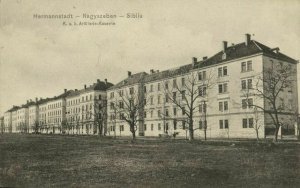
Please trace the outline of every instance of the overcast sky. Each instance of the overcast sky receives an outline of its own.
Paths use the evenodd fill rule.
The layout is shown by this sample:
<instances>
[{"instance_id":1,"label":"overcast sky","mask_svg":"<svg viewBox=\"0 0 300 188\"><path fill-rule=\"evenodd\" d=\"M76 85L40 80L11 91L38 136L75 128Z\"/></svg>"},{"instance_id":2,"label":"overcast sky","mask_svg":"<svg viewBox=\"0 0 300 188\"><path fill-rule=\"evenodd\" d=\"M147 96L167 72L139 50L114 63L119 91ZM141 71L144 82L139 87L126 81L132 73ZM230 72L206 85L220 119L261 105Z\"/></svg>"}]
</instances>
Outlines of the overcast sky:
<instances>
[{"instance_id":1,"label":"overcast sky","mask_svg":"<svg viewBox=\"0 0 300 188\"><path fill-rule=\"evenodd\" d=\"M221 49L221 42L226 39L229 44L243 42L245 33L250 33L254 39L272 47L280 47L280 51L295 59L300 59L300 0L250 1L211 1L191 0L137 1L71 0L67 1L57 0L0 0L0 115L13 105L20 105L36 97L50 97L62 93L64 88L71 89L82 88L84 84L92 84L97 78L115 83L126 77L128 71L137 72L144 71L149 72L150 68L162 70L190 63L193 56L200 58L204 56L211 56ZM128 13L140 13L143 17L139 19L130 19L118 17L114 19L102 19L102 21L113 21L117 24L113 26L62 26L62 20L33 19L33 14L62 14L72 14L80 16L84 13L91 14L102 14L109 13L124 17ZM71 21L85 21L81 17Z\"/></svg>"}]
</instances>

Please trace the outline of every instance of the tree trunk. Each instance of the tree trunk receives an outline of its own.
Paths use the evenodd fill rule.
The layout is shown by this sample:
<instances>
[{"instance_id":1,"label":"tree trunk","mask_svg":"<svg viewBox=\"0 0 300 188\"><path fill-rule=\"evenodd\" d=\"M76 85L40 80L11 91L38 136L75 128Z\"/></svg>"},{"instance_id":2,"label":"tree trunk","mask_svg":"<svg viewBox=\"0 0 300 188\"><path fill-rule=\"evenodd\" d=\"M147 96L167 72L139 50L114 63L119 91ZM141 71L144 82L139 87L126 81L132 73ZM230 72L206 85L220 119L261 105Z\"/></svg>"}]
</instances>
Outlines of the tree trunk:
<instances>
[{"instance_id":1,"label":"tree trunk","mask_svg":"<svg viewBox=\"0 0 300 188\"><path fill-rule=\"evenodd\" d=\"M278 140L278 136L279 128L281 127L277 126L275 130L274 138L274 142L277 142Z\"/></svg>"},{"instance_id":2,"label":"tree trunk","mask_svg":"<svg viewBox=\"0 0 300 188\"><path fill-rule=\"evenodd\" d=\"M205 127L204 131L205 141L207 140L207 129Z\"/></svg>"},{"instance_id":3,"label":"tree trunk","mask_svg":"<svg viewBox=\"0 0 300 188\"><path fill-rule=\"evenodd\" d=\"M193 118L191 118L193 117L189 118L189 138L190 142L192 140L194 140L194 136L193 123Z\"/></svg>"}]
</instances>

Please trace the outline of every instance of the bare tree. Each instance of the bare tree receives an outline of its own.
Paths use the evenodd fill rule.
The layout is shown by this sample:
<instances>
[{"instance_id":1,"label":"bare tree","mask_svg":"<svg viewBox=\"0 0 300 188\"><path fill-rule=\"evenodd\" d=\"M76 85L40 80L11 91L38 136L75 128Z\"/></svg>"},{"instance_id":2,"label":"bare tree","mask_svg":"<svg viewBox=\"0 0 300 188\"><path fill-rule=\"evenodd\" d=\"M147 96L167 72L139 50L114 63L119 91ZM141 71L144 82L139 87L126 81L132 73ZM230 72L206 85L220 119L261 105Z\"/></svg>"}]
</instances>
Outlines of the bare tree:
<instances>
[{"instance_id":1,"label":"bare tree","mask_svg":"<svg viewBox=\"0 0 300 188\"><path fill-rule=\"evenodd\" d=\"M290 65L284 64L283 63L275 64L273 61L270 66L263 69L262 75L258 75L254 87L250 89L252 91L247 93L247 100L249 97L253 96L258 98L263 99L264 103L262 105L256 104L250 104L248 100L247 101L247 106L253 106L261 110L265 113L269 115L275 127L274 137L274 141L277 142L279 129L283 123L279 116L282 114L286 113L284 106L281 101L284 101L284 90L291 88L295 80L294 78L295 72Z\"/></svg>"},{"instance_id":2,"label":"bare tree","mask_svg":"<svg viewBox=\"0 0 300 188\"><path fill-rule=\"evenodd\" d=\"M182 77L180 86L173 79L173 88L166 87L166 84L164 84L164 90L166 95L172 103L176 105L180 109L181 109L183 113L186 118L182 120L187 121L189 133L189 140L194 140L194 116L198 110L195 110L199 107L196 103L196 101L202 99L204 101L208 91L214 84L214 77L211 71L207 73L205 70L205 75L201 73L196 72L192 72L187 75ZM206 134L207 126L205 122L205 126L204 130ZM202 74L200 78L199 74ZM205 137L206 140L206 135Z\"/></svg>"},{"instance_id":3,"label":"bare tree","mask_svg":"<svg viewBox=\"0 0 300 188\"><path fill-rule=\"evenodd\" d=\"M138 123L143 121L143 116L145 103L147 100L140 90L129 93L128 94L127 89L123 94L119 93L120 98L116 98L116 100L110 104L109 104L111 111L112 109L117 116L115 118L119 117L119 120L124 121L129 125L130 131L132 134L132 139L135 140L136 136L136 132L138 127ZM116 132L116 128L115 126L115 130Z\"/></svg>"},{"instance_id":4,"label":"bare tree","mask_svg":"<svg viewBox=\"0 0 300 188\"><path fill-rule=\"evenodd\" d=\"M105 100L100 100L94 99L93 107L93 111L88 112L88 114L90 117L94 117L91 119L93 120L93 124L96 125L96 128L94 128L94 131L97 132L100 137L103 136L105 136L106 123L107 117L107 101Z\"/></svg>"}]
</instances>

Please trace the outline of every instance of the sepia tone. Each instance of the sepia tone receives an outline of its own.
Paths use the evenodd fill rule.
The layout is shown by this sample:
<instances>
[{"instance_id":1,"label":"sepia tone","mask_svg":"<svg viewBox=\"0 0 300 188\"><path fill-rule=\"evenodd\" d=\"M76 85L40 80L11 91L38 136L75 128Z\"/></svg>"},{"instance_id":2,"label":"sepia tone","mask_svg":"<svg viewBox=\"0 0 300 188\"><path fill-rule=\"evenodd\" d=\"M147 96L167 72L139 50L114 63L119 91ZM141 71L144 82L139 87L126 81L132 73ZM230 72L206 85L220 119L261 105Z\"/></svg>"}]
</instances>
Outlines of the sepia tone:
<instances>
[{"instance_id":1,"label":"sepia tone","mask_svg":"<svg viewBox=\"0 0 300 188\"><path fill-rule=\"evenodd\" d=\"M70 0L60 1L17 0L13 1L0 0L0 133L0 187L254 187L297 187L299 183L300 98L299 29L300 19L299 14L300 4L297 0L281 1L206 1L202 0L186 1L95 1Z\"/></svg>"}]
</instances>

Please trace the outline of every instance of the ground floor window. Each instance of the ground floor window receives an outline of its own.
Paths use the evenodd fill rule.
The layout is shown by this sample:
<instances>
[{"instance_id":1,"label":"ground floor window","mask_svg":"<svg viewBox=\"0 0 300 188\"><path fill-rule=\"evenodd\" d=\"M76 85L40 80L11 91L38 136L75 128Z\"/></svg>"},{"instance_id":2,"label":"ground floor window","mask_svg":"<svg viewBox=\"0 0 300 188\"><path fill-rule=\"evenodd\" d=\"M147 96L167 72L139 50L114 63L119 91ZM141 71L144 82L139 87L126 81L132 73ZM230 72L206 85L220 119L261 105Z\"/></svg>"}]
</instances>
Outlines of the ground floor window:
<instances>
[{"instance_id":1,"label":"ground floor window","mask_svg":"<svg viewBox=\"0 0 300 188\"><path fill-rule=\"evenodd\" d=\"M124 125L120 125L120 131L124 131Z\"/></svg>"},{"instance_id":2,"label":"ground floor window","mask_svg":"<svg viewBox=\"0 0 300 188\"><path fill-rule=\"evenodd\" d=\"M243 118L242 123L243 128L253 128L253 118Z\"/></svg>"},{"instance_id":3,"label":"ground floor window","mask_svg":"<svg viewBox=\"0 0 300 188\"><path fill-rule=\"evenodd\" d=\"M226 118L226 120L219 120L219 128L222 129L228 129L229 127L229 122Z\"/></svg>"}]
</instances>

